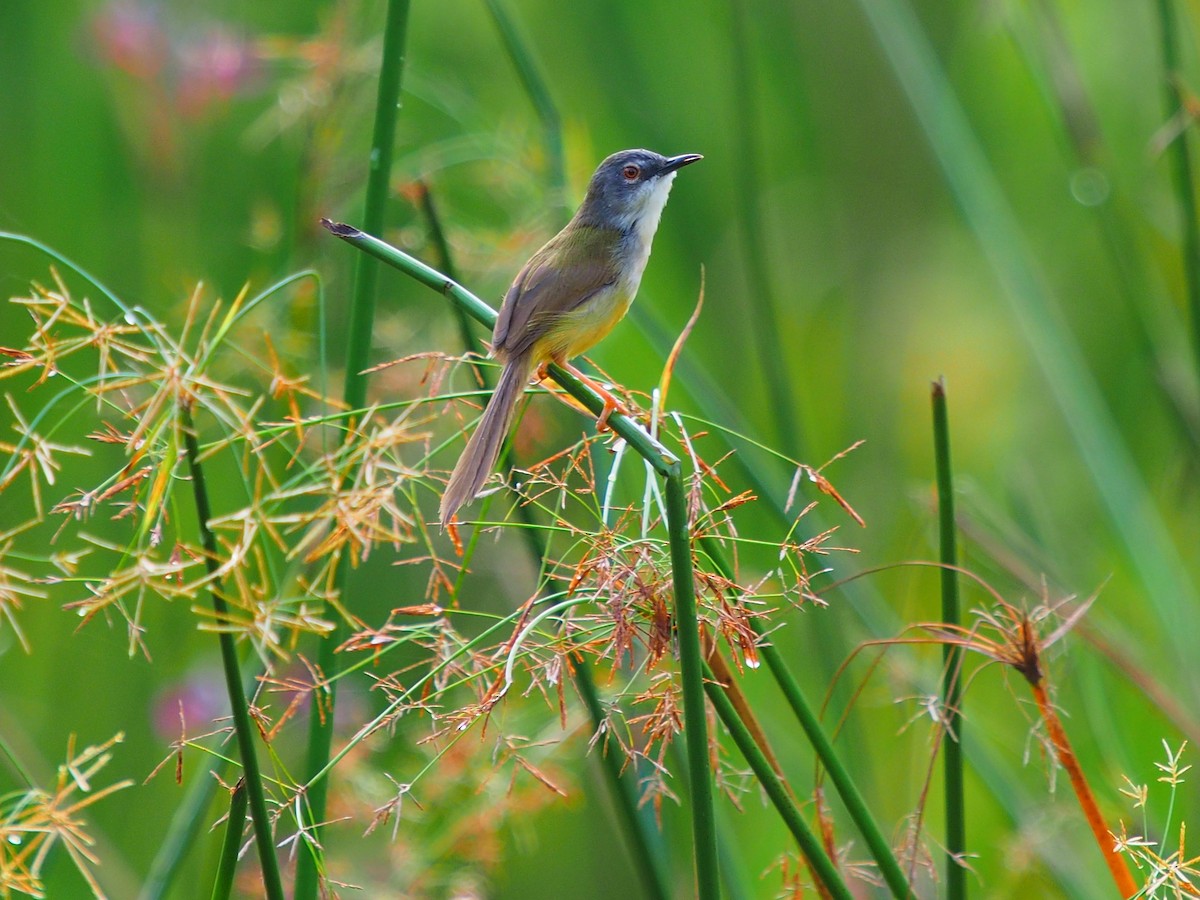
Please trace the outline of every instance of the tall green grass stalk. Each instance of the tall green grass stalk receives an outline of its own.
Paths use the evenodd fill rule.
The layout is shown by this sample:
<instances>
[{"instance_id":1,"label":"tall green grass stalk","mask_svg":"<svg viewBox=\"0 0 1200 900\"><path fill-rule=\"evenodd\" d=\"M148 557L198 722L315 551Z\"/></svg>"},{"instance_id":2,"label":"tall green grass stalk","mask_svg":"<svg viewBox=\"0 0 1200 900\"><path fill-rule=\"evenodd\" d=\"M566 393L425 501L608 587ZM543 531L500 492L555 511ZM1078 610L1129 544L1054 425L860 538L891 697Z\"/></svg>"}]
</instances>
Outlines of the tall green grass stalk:
<instances>
[{"instance_id":1,"label":"tall green grass stalk","mask_svg":"<svg viewBox=\"0 0 1200 900\"><path fill-rule=\"evenodd\" d=\"M1181 251L1185 280L1185 289L1191 322L1194 354L1200 368L1200 223L1197 219L1196 188L1189 148L1190 127L1181 127L1167 151L1170 156L1178 205L1181 234ZM1190 126L1190 115L1185 111L1179 79L1180 73L1178 23L1176 19L1172 0L1158 0L1157 5L1160 32L1165 112L1169 118L1186 115Z\"/></svg>"},{"instance_id":2,"label":"tall green grass stalk","mask_svg":"<svg viewBox=\"0 0 1200 900\"><path fill-rule=\"evenodd\" d=\"M759 652L817 756L828 773L838 794L868 847L892 895L897 898L910 898L915 896L896 859L891 847L868 808L852 778L824 732L819 719L808 702L778 649L770 639L761 623L753 616L749 621L759 641ZM726 578L732 578L732 570L718 541L713 536L703 536L700 547L717 570Z\"/></svg>"},{"instance_id":3,"label":"tall green grass stalk","mask_svg":"<svg viewBox=\"0 0 1200 900\"><path fill-rule=\"evenodd\" d=\"M693 806L692 819L698 895L702 900L715 900L720 894L711 773L709 764L707 724L703 699L704 688L687 510L679 460L630 417L618 413L611 416L607 424L666 481L667 523L671 553L684 702L685 730ZM331 233L459 304L485 326L492 327L498 313L465 288L429 266L355 227L323 220L325 226ZM604 410L604 401L570 373L555 364L547 368L551 377L596 416Z\"/></svg>"},{"instance_id":4,"label":"tall green grass stalk","mask_svg":"<svg viewBox=\"0 0 1200 900\"><path fill-rule=\"evenodd\" d=\"M256 731L250 719L248 703L238 660L234 635L227 629L221 628L218 635L226 684L240 755L262 873L265 895L271 900L283 900L284 896L274 844L271 819L267 808L262 777L254 744ZM229 621L229 611L218 574L218 550L215 536L208 524L212 517L203 469L199 461L200 450L190 409L185 404L181 410L185 451L192 480L193 491L216 621L220 625Z\"/></svg>"},{"instance_id":5,"label":"tall green grass stalk","mask_svg":"<svg viewBox=\"0 0 1200 900\"><path fill-rule=\"evenodd\" d=\"M965 900L967 893L965 858L966 846L966 829L962 748L961 675L964 650L958 645L948 641L943 646L943 709L945 736L943 743L943 771L945 808L946 888L948 900ZM941 569L942 623L960 627L961 617L958 590L956 535L948 415L944 381L933 382L931 391L938 504L939 537Z\"/></svg>"},{"instance_id":6,"label":"tall green grass stalk","mask_svg":"<svg viewBox=\"0 0 1200 900\"><path fill-rule=\"evenodd\" d=\"M698 894L701 900L715 900L720 894L715 818L704 693L706 667L702 659L686 494L678 462L665 478L666 512L674 588L676 629L679 650L690 789L692 805L692 821Z\"/></svg>"},{"instance_id":7,"label":"tall green grass stalk","mask_svg":"<svg viewBox=\"0 0 1200 900\"><path fill-rule=\"evenodd\" d=\"M364 228L374 234L382 233L390 184L410 4L408 0L388 0L365 199ZM340 626L319 643L318 665L325 682L327 714L317 715L316 704L322 702L320 687L314 694L310 721L306 770L308 778L302 826L309 837L297 858L295 880L295 900L313 900L317 895L321 865L320 835L327 802L329 778L312 779L324 769L330 757L334 727L335 677L339 662L336 652L342 630ZM359 410L366 404L367 380L364 371L369 367L379 263L364 254L357 259L349 328L349 338L345 370L344 400L352 410ZM348 560L342 559L336 573L336 590L341 603L346 604L350 579ZM347 427L357 427L353 418Z\"/></svg>"},{"instance_id":8,"label":"tall green grass stalk","mask_svg":"<svg viewBox=\"0 0 1200 900\"><path fill-rule=\"evenodd\" d=\"M225 833L220 855L218 869L211 896L212 900L227 900L231 895L247 810L247 793L244 779L239 779L230 796L230 804Z\"/></svg>"},{"instance_id":9,"label":"tall green grass stalk","mask_svg":"<svg viewBox=\"0 0 1200 900\"><path fill-rule=\"evenodd\" d=\"M756 742L713 673L705 665L705 686L711 703L753 771L760 784L797 842L815 877L834 900L853 900L853 896L816 835L811 830L782 780Z\"/></svg>"}]
</instances>

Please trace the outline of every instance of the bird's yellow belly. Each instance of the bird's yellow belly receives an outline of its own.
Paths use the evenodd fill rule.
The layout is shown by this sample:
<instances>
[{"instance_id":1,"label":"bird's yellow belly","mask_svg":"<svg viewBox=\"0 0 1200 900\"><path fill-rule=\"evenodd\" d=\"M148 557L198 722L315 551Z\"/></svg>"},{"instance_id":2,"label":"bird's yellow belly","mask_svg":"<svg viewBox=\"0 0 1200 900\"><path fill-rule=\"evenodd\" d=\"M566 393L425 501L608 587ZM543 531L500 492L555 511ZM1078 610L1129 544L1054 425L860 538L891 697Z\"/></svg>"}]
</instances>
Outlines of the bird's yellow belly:
<instances>
[{"instance_id":1,"label":"bird's yellow belly","mask_svg":"<svg viewBox=\"0 0 1200 900\"><path fill-rule=\"evenodd\" d=\"M620 284L597 293L578 309L561 316L536 344L535 355L542 360L552 359L566 360L585 352L605 337L626 314L633 299L633 293Z\"/></svg>"}]
</instances>

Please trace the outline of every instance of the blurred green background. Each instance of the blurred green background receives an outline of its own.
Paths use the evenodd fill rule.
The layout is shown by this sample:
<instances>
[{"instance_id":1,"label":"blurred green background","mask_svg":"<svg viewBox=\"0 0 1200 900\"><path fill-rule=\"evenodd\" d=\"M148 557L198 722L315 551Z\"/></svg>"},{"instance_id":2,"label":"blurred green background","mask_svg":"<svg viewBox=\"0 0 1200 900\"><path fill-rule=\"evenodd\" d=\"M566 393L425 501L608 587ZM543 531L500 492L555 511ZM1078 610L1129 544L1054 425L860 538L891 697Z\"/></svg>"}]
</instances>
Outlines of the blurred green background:
<instances>
[{"instance_id":1,"label":"blurred green background","mask_svg":"<svg viewBox=\"0 0 1200 900\"><path fill-rule=\"evenodd\" d=\"M859 439L866 444L825 472L869 523L861 530L835 510L823 514L857 555L830 558L836 574L935 555L929 387L945 376L966 562L1014 602L1030 602L1100 592L1084 627L1054 648L1057 698L1109 821L1140 821L1119 792L1123 777L1152 783L1163 746L1193 734L1200 691L1196 473L1200 412L1181 254L1179 199L1162 147L1192 122L1169 119L1156 10L1151 4L896 2L577 3L513 0L509 6L549 82L561 118L570 208L601 157L631 145L706 157L677 180L634 313L592 356L619 382L648 392L705 282L705 305L677 373L671 404L817 466ZM0 230L28 234L66 254L126 299L171 319L200 280L224 299L312 265L326 277L333 353L341 354L353 252L320 232L317 217L359 217L383 4L3 2L0 7ZM413 3L389 240L433 260L423 221L404 188L423 178L435 192L464 284L496 301L526 256L562 222L539 121L484 2ZM151 662L126 656L124 627L96 622L80 632L60 605L77 597L55 591L20 614L34 652L26 655L0 620L0 728L36 772L50 772L74 732L84 744L127 733L108 774L139 782L95 808L102 882L114 897L133 896L180 791L165 777L140 785L175 734L163 700L212 678L217 650L180 604L146 607ZM1104 866L1065 787L1052 793L1021 685L994 668L974 681L967 696L969 838L980 896L1106 897ZM580 741L556 758L573 793L504 828L497 859L483 878L486 896L637 896ZM840 744L879 816L898 835L919 801L931 746L918 699L939 654L898 650L870 683ZM901 568L879 574L788 618L780 636L815 699L854 645L938 616L936 572ZM382 276L376 361L457 345L453 320L440 299L392 273ZM783 830L752 790L733 819L737 851L753 883L787 845ZM785 496L793 471L741 444L761 483L751 486L727 464L733 487L765 490L761 511L746 511L743 532L778 539L783 531L768 509ZM812 766L803 742L758 672L746 684L802 795ZM274 338L300 372L315 353L317 320L310 302L270 310ZM49 278L44 257L0 245L0 290L6 298ZM373 560L367 620L412 599L400 573ZM1198 78L1192 52L1196 4L1179 6L1183 91ZM30 515L25 486L0 494L0 532ZM0 307L0 345L20 345L28 326L21 309ZM49 896L79 896L84 886L60 860ZM349 882L362 822L340 829ZM499 569L491 585L524 599L531 584ZM217 838L210 836L192 875L204 882ZM1170 717L1146 696L1147 683L1182 710ZM668 836L686 846L686 825L668 810ZM1175 822L1196 810L1186 785L1177 800ZM937 833L941 805L935 788L926 823ZM1150 824L1165 814L1165 795L1151 797ZM11 440L8 407L0 407L0 440ZM779 875L770 872L757 884L772 897ZM376 379L379 400L396 385Z\"/></svg>"}]
</instances>

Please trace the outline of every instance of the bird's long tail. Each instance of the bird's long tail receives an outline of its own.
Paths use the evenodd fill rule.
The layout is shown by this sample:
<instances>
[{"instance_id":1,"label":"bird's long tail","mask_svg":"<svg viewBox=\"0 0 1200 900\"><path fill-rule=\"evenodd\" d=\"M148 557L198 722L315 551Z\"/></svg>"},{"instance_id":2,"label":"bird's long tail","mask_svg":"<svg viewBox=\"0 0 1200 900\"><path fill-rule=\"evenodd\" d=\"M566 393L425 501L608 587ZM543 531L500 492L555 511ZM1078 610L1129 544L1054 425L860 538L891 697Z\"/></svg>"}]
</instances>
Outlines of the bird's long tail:
<instances>
[{"instance_id":1,"label":"bird's long tail","mask_svg":"<svg viewBox=\"0 0 1200 900\"><path fill-rule=\"evenodd\" d=\"M441 527L445 527L461 506L472 500L494 467L501 447L512 425L517 403L535 367L529 354L507 360L503 368L498 383L475 430L454 469L442 498L440 509Z\"/></svg>"}]
</instances>

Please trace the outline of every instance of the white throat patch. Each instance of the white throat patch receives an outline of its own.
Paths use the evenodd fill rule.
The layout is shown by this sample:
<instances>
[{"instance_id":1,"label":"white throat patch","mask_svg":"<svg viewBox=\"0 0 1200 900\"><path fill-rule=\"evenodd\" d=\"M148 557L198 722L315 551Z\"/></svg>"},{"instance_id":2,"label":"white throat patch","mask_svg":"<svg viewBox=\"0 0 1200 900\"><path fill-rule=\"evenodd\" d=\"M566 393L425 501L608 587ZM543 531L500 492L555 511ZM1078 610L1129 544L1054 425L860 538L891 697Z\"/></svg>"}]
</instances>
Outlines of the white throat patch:
<instances>
[{"instance_id":1,"label":"white throat patch","mask_svg":"<svg viewBox=\"0 0 1200 900\"><path fill-rule=\"evenodd\" d=\"M638 239L648 246L655 235L673 183L677 173L673 171L659 177L652 183L649 194L636 221L636 231ZM627 228L634 223L628 221L622 224Z\"/></svg>"}]
</instances>

